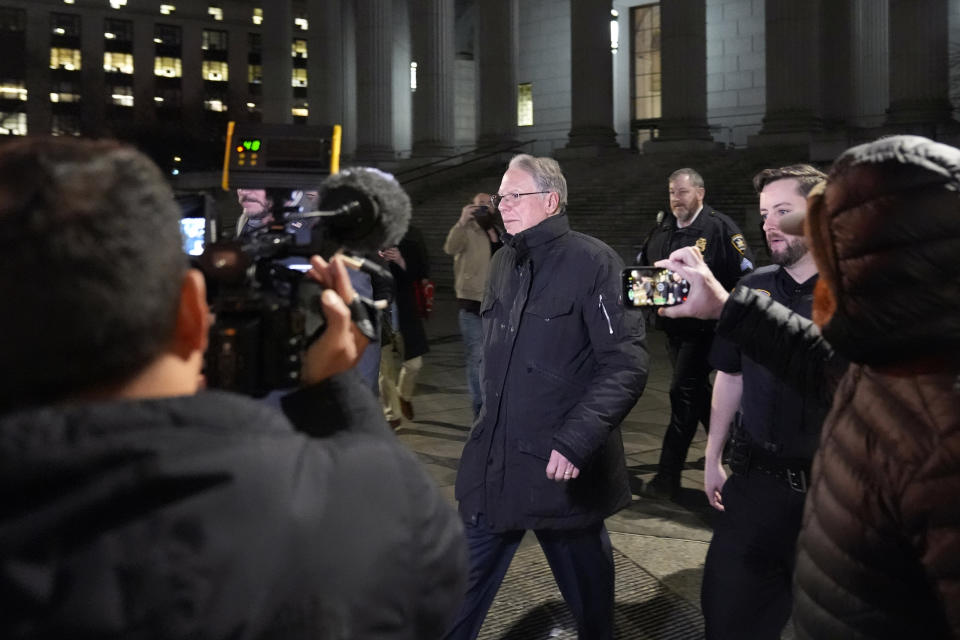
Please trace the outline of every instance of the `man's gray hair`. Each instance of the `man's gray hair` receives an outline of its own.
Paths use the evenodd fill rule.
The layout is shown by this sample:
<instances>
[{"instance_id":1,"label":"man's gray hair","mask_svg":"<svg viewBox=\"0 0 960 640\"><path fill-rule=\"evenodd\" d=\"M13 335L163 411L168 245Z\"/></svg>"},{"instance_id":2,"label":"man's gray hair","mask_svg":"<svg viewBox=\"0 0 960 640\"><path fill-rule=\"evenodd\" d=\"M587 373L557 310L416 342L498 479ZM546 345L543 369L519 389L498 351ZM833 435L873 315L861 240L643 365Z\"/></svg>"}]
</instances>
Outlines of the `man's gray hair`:
<instances>
[{"instance_id":1,"label":"man's gray hair","mask_svg":"<svg viewBox=\"0 0 960 640\"><path fill-rule=\"evenodd\" d=\"M520 169L533 177L538 190L558 193L559 203L557 214L565 211L567 203L567 183L560 167L555 159L547 157L535 157L528 154L518 154L511 159L508 169Z\"/></svg>"},{"instance_id":2,"label":"man's gray hair","mask_svg":"<svg viewBox=\"0 0 960 640\"><path fill-rule=\"evenodd\" d=\"M672 182L682 175L687 175L692 186L702 188L704 188L704 181L701 175L695 170L691 168L682 168L673 172L669 177L668 182Z\"/></svg>"}]
</instances>

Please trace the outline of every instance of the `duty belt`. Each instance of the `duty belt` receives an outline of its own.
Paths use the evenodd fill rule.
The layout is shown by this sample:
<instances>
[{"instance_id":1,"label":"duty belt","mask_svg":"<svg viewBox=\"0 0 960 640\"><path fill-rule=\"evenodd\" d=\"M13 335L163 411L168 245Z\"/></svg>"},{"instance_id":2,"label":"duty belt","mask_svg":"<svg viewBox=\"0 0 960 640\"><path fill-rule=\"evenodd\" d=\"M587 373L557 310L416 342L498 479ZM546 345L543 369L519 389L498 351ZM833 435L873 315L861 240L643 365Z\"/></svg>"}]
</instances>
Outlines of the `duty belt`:
<instances>
[{"instance_id":1,"label":"duty belt","mask_svg":"<svg viewBox=\"0 0 960 640\"><path fill-rule=\"evenodd\" d=\"M736 474L747 475L753 471L764 473L785 482L789 488L796 492L803 493L807 491L809 484L811 461L803 458L792 458L777 456L745 440L733 440L731 444L729 465Z\"/></svg>"}]
</instances>

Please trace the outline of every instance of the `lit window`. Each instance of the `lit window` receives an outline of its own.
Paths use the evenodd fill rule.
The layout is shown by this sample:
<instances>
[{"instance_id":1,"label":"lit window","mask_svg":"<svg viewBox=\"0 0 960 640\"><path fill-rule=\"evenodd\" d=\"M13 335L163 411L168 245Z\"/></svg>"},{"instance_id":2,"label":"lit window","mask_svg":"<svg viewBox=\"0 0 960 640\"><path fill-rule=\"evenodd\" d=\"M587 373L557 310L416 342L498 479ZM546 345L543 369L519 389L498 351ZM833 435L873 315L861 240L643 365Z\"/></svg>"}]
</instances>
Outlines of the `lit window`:
<instances>
[{"instance_id":1,"label":"lit window","mask_svg":"<svg viewBox=\"0 0 960 640\"><path fill-rule=\"evenodd\" d=\"M413 61L410 64L410 89L415 92L417 88L417 72L418 66L417 62Z\"/></svg>"},{"instance_id":2,"label":"lit window","mask_svg":"<svg viewBox=\"0 0 960 640\"><path fill-rule=\"evenodd\" d=\"M524 83L518 85L518 101L517 110L518 118L518 126L533 126L533 108L532 83Z\"/></svg>"},{"instance_id":3,"label":"lit window","mask_svg":"<svg viewBox=\"0 0 960 640\"><path fill-rule=\"evenodd\" d=\"M299 27L302 31L308 31L309 25L307 18L299 17L294 20L295 26Z\"/></svg>"},{"instance_id":4,"label":"lit window","mask_svg":"<svg viewBox=\"0 0 960 640\"><path fill-rule=\"evenodd\" d=\"M110 103L114 105L126 107L133 107L134 103L133 88L126 86L116 86L111 88L110 99Z\"/></svg>"},{"instance_id":5,"label":"lit window","mask_svg":"<svg viewBox=\"0 0 960 640\"><path fill-rule=\"evenodd\" d=\"M75 4L75 0L64 0L64 3L70 5L71 5Z\"/></svg>"},{"instance_id":6,"label":"lit window","mask_svg":"<svg viewBox=\"0 0 960 640\"><path fill-rule=\"evenodd\" d=\"M247 102L246 105L248 109L256 109L256 103L252 102Z\"/></svg>"},{"instance_id":7,"label":"lit window","mask_svg":"<svg viewBox=\"0 0 960 640\"><path fill-rule=\"evenodd\" d=\"M157 76L170 77L182 77L182 62L180 58L166 57L156 57L154 74Z\"/></svg>"},{"instance_id":8,"label":"lit window","mask_svg":"<svg viewBox=\"0 0 960 640\"><path fill-rule=\"evenodd\" d=\"M81 70L81 52L77 49L52 47L50 50L50 69L63 69L68 71Z\"/></svg>"},{"instance_id":9,"label":"lit window","mask_svg":"<svg viewBox=\"0 0 960 640\"><path fill-rule=\"evenodd\" d=\"M292 58L298 58L305 59L308 57L307 48L307 41L302 39L295 39L292 43Z\"/></svg>"},{"instance_id":10,"label":"lit window","mask_svg":"<svg viewBox=\"0 0 960 640\"><path fill-rule=\"evenodd\" d=\"M111 40L116 38L115 34L110 32L106 32L104 35L105 40L106 39Z\"/></svg>"},{"instance_id":11,"label":"lit window","mask_svg":"<svg viewBox=\"0 0 960 640\"><path fill-rule=\"evenodd\" d=\"M308 108L302 106L300 107L293 107L291 111L292 115L296 117L308 117L309 113Z\"/></svg>"},{"instance_id":12,"label":"lit window","mask_svg":"<svg viewBox=\"0 0 960 640\"><path fill-rule=\"evenodd\" d=\"M58 36L68 36L79 37L81 32L80 17L79 15L60 13L50 13L51 27L52 33Z\"/></svg>"},{"instance_id":13,"label":"lit window","mask_svg":"<svg viewBox=\"0 0 960 640\"><path fill-rule=\"evenodd\" d=\"M74 114L55 114L52 115L51 124L51 134L55 136L68 135L77 136L81 135L80 125L80 121L78 116Z\"/></svg>"},{"instance_id":14,"label":"lit window","mask_svg":"<svg viewBox=\"0 0 960 640\"><path fill-rule=\"evenodd\" d=\"M20 112L0 112L0 135L27 135L27 118L26 113Z\"/></svg>"},{"instance_id":15,"label":"lit window","mask_svg":"<svg viewBox=\"0 0 960 640\"><path fill-rule=\"evenodd\" d=\"M224 82L228 81L228 63L222 61L204 60L202 63L202 75L205 80L217 82Z\"/></svg>"},{"instance_id":16,"label":"lit window","mask_svg":"<svg viewBox=\"0 0 960 640\"><path fill-rule=\"evenodd\" d=\"M618 20L619 12L615 9L611 9L610 33L611 49L613 52L617 52L619 48L619 25Z\"/></svg>"},{"instance_id":17,"label":"lit window","mask_svg":"<svg viewBox=\"0 0 960 640\"><path fill-rule=\"evenodd\" d=\"M219 99L209 99L204 101L204 108L209 111L220 112L226 112L227 108L223 101Z\"/></svg>"},{"instance_id":18,"label":"lit window","mask_svg":"<svg viewBox=\"0 0 960 640\"><path fill-rule=\"evenodd\" d=\"M110 6L115 9L119 9L127 5L127 0L110 0Z\"/></svg>"},{"instance_id":19,"label":"lit window","mask_svg":"<svg viewBox=\"0 0 960 640\"><path fill-rule=\"evenodd\" d=\"M160 13L164 15L172 15L176 10L176 6L169 4L160 4Z\"/></svg>"},{"instance_id":20,"label":"lit window","mask_svg":"<svg viewBox=\"0 0 960 640\"><path fill-rule=\"evenodd\" d=\"M109 52L104 52L104 71L109 72L127 74L134 74L134 66L133 55L129 53Z\"/></svg>"},{"instance_id":21,"label":"lit window","mask_svg":"<svg viewBox=\"0 0 960 640\"><path fill-rule=\"evenodd\" d=\"M214 20L219 21L223 21L223 10L220 6L211 5L208 9L208 13Z\"/></svg>"},{"instance_id":22,"label":"lit window","mask_svg":"<svg viewBox=\"0 0 960 640\"><path fill-rule=\"evenodd\" d=\"M262 25L263 21L263 12L262 8L253 8L252 20L253 24L258 25Z\"/></svg>"},{"instance_id":23,"label":"lit window","mask_svg":"<svg viewBox=\"0 0 960 640\"><path fill-rule=\"evenodd\" d=\"M202 33L202 42L201 47L203 51L228 51L228 32L221 30L204 29Z\"/></svg>"},{"instance_id":24,"label":"lit window","mask_svg":"<svg viewBox=\"0 0 960 640\"><path fill-rule=\"evenodd\" d=\"M4 81L0 81L0 99L7 100L13 100L26 101L28 97L28 93L25 82L21 80L8 80Z\"/></svg>"},{"instance_id":25,"label":"lit window","mask_svg":"<svg viewBox=\"0 0 960 640\"><path fill-rule=\"evenodd\" d=\"M262 83L262 65L248 65L248 82L252 84L258 84Z\"/></svg>"},{"instance_id":26,"label":"lit window","mask_svg":"<svg viewBox=\"0 0 960 640\"><path fill-rule=\"evenodd\" d=\"M307 78L307 69L293 69L292 74L292 87L308 87Z\"/></svg>"},{"instance_id":27,"label":"lit window","mask_svg":"<svg viewBox=\"0 0 960 640\"><path fill-rule=\"evenodd\" d=\"M155 96L154 99L155 103L160 104L161 104L164 102L164 98L160 96Z\"/></svg>"}]
</instances>

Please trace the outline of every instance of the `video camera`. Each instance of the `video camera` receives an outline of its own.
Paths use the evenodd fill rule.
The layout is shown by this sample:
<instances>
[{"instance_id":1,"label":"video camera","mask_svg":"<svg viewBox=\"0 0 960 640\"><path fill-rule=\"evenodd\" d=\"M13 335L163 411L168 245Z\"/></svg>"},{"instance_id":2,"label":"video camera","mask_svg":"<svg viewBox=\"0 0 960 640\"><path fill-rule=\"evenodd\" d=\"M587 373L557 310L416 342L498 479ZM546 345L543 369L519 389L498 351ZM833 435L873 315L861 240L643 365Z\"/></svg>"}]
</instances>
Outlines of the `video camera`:
<instances>
[{"instance_id":1,"label":"video camera","mask_svg":"<svg viewBox=\"0 0 960 640\"><path fill-rule=\"evenodd\" d=\"M357 167L338 172L339 138L331 146L309 136L339 134L339 129L261 124L238 139L233 125L228 128L223 184L224 190L250 189L265 207L230 240L218 240L209 230L215 216L208 214L203 252L192 260L203 272L207 282L209 303L216 319L211 332L204 368L208 386L259 396L298 384L303 351L325 328L319 300L319 285L305 276L311 255L327 258L340 251L357 259L355 265L376 277L390 278L390 272L362 256L397 243L404 236L410 217L410 200L393 176L372 168ZM328 148L331 157L326 171L313 160L295 161L288 141L297 140L295 148L311 151ZM363 332L374 333L373 322L357 323ZM254 171L230 171L238 166L251 168L251 155L255 155Z\"/></svg>"}]
</instances>

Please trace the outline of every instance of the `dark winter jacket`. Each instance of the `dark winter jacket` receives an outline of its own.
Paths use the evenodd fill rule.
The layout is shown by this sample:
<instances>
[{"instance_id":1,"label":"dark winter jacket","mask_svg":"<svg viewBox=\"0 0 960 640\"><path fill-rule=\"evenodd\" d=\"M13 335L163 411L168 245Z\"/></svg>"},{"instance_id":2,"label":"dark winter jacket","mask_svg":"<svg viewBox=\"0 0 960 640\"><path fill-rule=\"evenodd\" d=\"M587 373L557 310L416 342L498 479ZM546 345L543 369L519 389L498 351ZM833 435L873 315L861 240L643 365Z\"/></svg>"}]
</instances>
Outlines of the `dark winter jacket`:
<instances>
[{"instance_id":1,"label":"dark winter jacket","mask_svg":"<svg viewBox=\"0 0 960 640\"><path fill-rule=\"evenodd\" d=\"M287 639L438 638L458 608L465 581L466 559L460 521L411 454L389 433L373 395L356 380L341 378L294 393L284 405L297 424L313 431L316 438L294 431L287 419L258 402L221 392L163 399L69 405L19 412L0 419L0 638Z\"/></svg>"},{"instance_id":2,"label":"dark winter jacket","mask_svg":"<svg viewBox=\"0 0 960 640\"><path fill-rule=\"evenodd\" d=\"M406 265L405 269L393 262L388 263L394 279L394 303L397 307L399 331L403 338L404 351L402 359L407 360L423 355L429 351L428 341L422 319L419 314L415 293L415 284L421 280L429 278L429 260L425 244L421 232L411 225L406 235L400 242L398 247Z\"/></svg>"},{"instance_id":3,"label":"dark winter jacket","mask_svg":"<svg viewBox=\"0 0 960 640\"><path fill-rule=\"evenodd\" d=\"M494 255L487 291L481 309L484 337L482 373L483 407L463 451L455 489L461 512L468 519L482 512L495 530L583 527L596 522L628 504L631 498L619 425L644 389L648 362L641 314L624 310L620 297L621 260L608 246L593 238L570 230L567 215L558 214L506 240L505 246ZM546 465L554 448L581 470L581 477L561 484L546 478Z\"/></svg>"},{"instance_id":4,"label":"dark winter jacket","mask_svg":"<svg viewBox=\"0 0 960 640\"><path fill-rule=\"evenodd\" d=\"M807 222L820 273L814 313L830 346L854 362L842 380L823 430L798 545L794 623L800 638L960 638L960 202L960 150L913 136L896 136L848 150L833 165L824 192L811 194Z\"/></svg>"}]
</instances>

